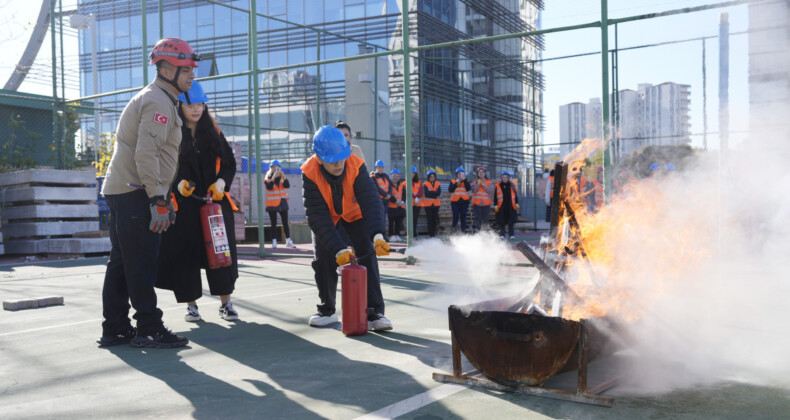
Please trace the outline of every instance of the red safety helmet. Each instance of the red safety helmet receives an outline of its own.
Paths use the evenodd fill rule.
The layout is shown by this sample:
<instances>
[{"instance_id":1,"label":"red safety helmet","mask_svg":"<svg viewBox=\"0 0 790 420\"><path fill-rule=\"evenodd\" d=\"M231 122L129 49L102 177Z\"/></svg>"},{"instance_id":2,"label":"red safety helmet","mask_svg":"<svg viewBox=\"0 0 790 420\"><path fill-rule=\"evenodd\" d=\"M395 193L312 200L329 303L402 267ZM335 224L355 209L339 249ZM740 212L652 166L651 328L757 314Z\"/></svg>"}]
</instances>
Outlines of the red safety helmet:
<instances>
[{"instance_id":1,"label":"red safety helmet","mask_svg":"<svg viewBox=\"0 0 790 420\"><path fill-rule=\"evenodd\" d=\"M149 56L151 66L162 60L164 60L176 67L188 66L193 67L198 67L197 61L201 59L187 42L177 38L165 38L158 41L153 48Z\"/></svg>"}]
</instances>

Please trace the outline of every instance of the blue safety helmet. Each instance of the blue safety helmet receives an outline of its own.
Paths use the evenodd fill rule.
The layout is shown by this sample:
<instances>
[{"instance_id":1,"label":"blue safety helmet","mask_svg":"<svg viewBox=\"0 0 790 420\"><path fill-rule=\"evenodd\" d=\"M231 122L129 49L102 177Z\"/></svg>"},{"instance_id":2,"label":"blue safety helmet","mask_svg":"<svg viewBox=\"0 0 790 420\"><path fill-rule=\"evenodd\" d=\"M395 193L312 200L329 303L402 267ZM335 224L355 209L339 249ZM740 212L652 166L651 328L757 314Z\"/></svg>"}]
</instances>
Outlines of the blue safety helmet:
<instances>
[{"instance_id":1,"label":"blue safety helmet","mask_svg":"<svg viewBox=\"0 0 790 420\"><path fill-rule=\"evenodd\" d=\"M415 173L417 173L417 169L416 166L411 166L411 171Z\"/></svg>"},{"instance_id":2,"label":"blue safety helmet","mask_svg":"<svg viewBox=\"0 0 790 420\"><path fill-rule=\"evenodd\" d=\"M511 176L511 173L509 171L505 170L503 170L500 176L500 177L506 175Z\"/></svg>"},{"instance_id":3,"label":"blue safety helmet","mask_svg":"<svg viewBox=\"0 0 790 420\"><path fill-rule=\"evenodd\" d=\"M276 159L275 159L271 161L270 166L281 166L279 161Z\"/></svg>"},{"instance_id":4,"label":"blue safety helmet","mask_svg":"<svg viewBox=\"0 0 790 420\"><path fill-rule=\"evenodd\" d=\"M659 169L659 165L656 163L650 164L649 171L655 171Z\"/></svg>"},{"instance_id":5,"label":"blue safety helmet","mask_svg":"<svg viewBox=\"0 0 790 420\"><path fill-rule=\"evenodd\" d=\"M675 169L675 165L671 162L666 164L666 170L669 171L674 171Z\"/></svg>"},{"instance_id":6,"label":"blue safety helmet","mask_svg":"<svg viewBox=\"0 0 790 420\"><path fill-rule=\"evenodd\" d=\"M455 171L456 175L460 172L465 172L465 171L463 167L459 166Z\"/></svg>"},{"instance_id":7,"label":"blue safety helmet","mask_svg":"<svg viewBox=\"0 0 790 420\"><path fill-rule=\"evenodd\" d=\"M328 163L334 163L348 158L351 153L349 143L340 130L334 127L328 125L322 127L314 134L312 150L319 158Z\"/></svg>"},{"instance_id":8,"label":"blue safety helmet","mask_svg":"<svg viewBox=\"0 0 790 420\"><path fill-rule=\"evenodd\" d=\"M193 80L192 86L189 91L182 93L178 96L178 100L189 105L196 103L208 103L208 98L199 82Z\"/></svg>"},{"instance_id":9,"label":"blue safety helmet","mask_svg":"<svg viewBox=\"0 0 790 420\"><path fill-rule=\"evenodd\" d=\"M436 175L436 172L433 170L429 170L426 174L426 178L430 176L431 174Z\"/></svg>"},{"instance_id":10,"label":"blue safety helmet","mask_svg":"<svg viewBox=\"0 0 790 420\"><path fill-rule=\"evenodd\" d=\"M400 172L397 168L393 168L391 171L391 174L400 174Z\"/></svg>"},{"instance_id":11,"label":"blue safety helmet","mask_svg":"<svg viewBox=\"0 0 790 420\"><path fill-rule=\"evenodd\" d=\"M383 167L385 166L383 161L381 160L377 160L374 165L374 167Z\"/></svg>"}]
</instances>

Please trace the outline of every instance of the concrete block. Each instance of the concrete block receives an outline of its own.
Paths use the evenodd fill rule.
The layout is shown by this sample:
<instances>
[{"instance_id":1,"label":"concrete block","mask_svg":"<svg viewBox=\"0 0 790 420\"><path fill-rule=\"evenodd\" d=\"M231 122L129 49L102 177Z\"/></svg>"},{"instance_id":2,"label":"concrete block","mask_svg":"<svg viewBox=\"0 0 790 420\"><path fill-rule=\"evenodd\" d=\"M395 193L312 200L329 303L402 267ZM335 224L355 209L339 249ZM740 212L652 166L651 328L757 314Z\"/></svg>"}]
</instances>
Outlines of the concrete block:
<instances>
[{"instance_id":1,"label":"concrete block","mask_svg":"<svg viewBox=\"0 0 790 420\"><path fill-rule=\"evenodd\" d=\"M60 238L47 240L47 253L75 254L96 253L108 253L111 248L110 237L104 237L102 238Z\"/></svg>"},{"instance_id":2,"label":"concrete block","mask_svg":"<svg viewBox=\"0 0 790 420\"><path fill-rule=\"evenodd\" d=\"M97 195L96 189L92 187L25 187L9 189L5 192L5 203L36 201L96 201Z\"/></svg>"},{"instance_id":3,"label":"concrete block","mask_svg":"<svg viewBox=\"0 0 790 420\"><path fill-rule=\"evenodd\" d=\"M57 305L64 305L64 298L61 296L52 296L50 297L31 298L11 301L3 301L3 309L6 310L12 311L37 308L41 307Z\"/></svg>"},{"instance_id":4,"label":"concrete block","mask_svg":"<svg viewBox=\"0 0 790 420\"><path fill-rule=\"evenodd\" d=\"M9 223L3 226L3 231L8 238L51 236L57 236L72 235L79 232L95 231L99 229L98 221L52 221L48 222L31 222Z\"/></svg>"},{"instance_id":5,"label":"concrete block","mask_svg":"<svg viewBox=\"0 0 790 420\"><path fill-rule=\"evenodd\" d=\"M24 240L6 240L4 243L6 254L11 255L29 255L46 253L47 243L47 239L40 239L36 240L30 239Z\"/></svg>"},{"instance_id":6,"label":"concrete block","mask_svg":"<svg viewBox=\"0 0 790 420\"><path fill-rule=\"evenodd\" d=\"M30 183L52 184L65 185L89 185L97 183L95 172L91 171L79 171L48 169L30 169L0 174L0 186L6 186Z\"/></svg>"},{"instance_id":7,"label":"concrete block","mask_svg":"<svg viewBox=\"0 0 790 420\"><path fill-rule=\"evenodd\" d=\"M27 205L7 207L3 210L2 216L4 220L27 219L37 218L42 219L50 219L94 218L98 217L99 209L97 204L40 204L38 205Z\"/></svg>"},{"instance_id":8,"label":"concrete block","mask_svg":"<svg viewBox=\"0 0 790 420\"><path fill-rule=\"evenodd\" d=\"M111 250L111 245L109 237L102 238L66 238L44 239L37 239L9 240L4 243L6 248L7 254L19 254L23 255L44 254L74 254L97 253L107 253Z\"/></svg>"},{"instance_id":9,"label":"concrete block","mask_svg":"<svg viewBox=\"0 0 790 420\"><path fill-rule=\"evenodd\" d=\"M4 244L0 243L0 255L5 255L5 251Z\"/></svg>"}]
</instances>

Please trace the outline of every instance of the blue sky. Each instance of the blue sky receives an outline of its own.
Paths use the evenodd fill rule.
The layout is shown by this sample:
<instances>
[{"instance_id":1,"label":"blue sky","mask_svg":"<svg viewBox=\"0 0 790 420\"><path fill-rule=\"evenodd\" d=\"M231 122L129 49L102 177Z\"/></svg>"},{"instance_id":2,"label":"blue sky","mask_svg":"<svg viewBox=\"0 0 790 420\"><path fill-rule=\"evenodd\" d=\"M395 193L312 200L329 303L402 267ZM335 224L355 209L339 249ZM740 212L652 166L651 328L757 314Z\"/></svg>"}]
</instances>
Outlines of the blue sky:
<instances>
[{"instance_id":1,"label":"blue sky","mask_svg":"<svg viewBox=\"0 0 790 420\"><path fill-rule=\"evenodd\" d=\"M621 89L636 89L639 82L656 84L668 81L691 85L691 133L702 133L702 54L701 41L690 42L624 52L620 53L620 75L619 84ZM543 70L546 77L546 90L544 94L544 112L547 124L544 137L546 143L556 143L559 139L559 106L572 102L586 102L591 98L601 96L601 76L600 55L546 62ZM619 48L662 42L717 35L720 13L728 11L731 33L747 30L747 5L641 21L619 25ZM23 2L16 0L0 0L0 44L7 58L0 67L0 81L4 84L28 40L40 6L39 2ZM748 128L748 35L737 35L730 38L730 74L731 144L735 144L746 135L737 133ZM600 0L546 0L542 24L546 28L572 25L600 20ZM600 29L588 29L546 35L546 58L596 51L600 51ZM622 17L721 2L692 0L676 1L642 0L609 0L609 18ZM709 132L717 131L718 89L718 40L707 40L707 110ZM21 90L50 95L51 87L26 83ZM76 53L76 42L72 41L66 51L67 58ZM718 143L717 135L709 135L708 140L709 147L716 148ZM49 41L47 38L40 59L48 60ZM692 136L692 145L702 147L702 136ZM610 28L610 48L614 48L614 30ZM76 0L65 0L65 7Z\"/></svg>"},{"instance_id":2,"label":"blue sky","mask_svg":"<svg viewBox=\"0 0 790 420\"><path fill-rule=\"evenodd\" d=\"M703 132L702 91L702 40L622 52L619 56L619 88L636 90L639 83L652 83L673 82L691 85L691 133ZM618 25L619 48L717 35L721 12L728 12L731 33L745 31L748 26L748 7L741 6L639 21ZM544 112L547 126L544 136L546 144L559 141L559 106L572 102L585 102L594 97L602 97L600 55L586 57L560 60L546 62L543 70L546 78L546 89L544 93ZM730 36L730 128L732 132L745 131L748 127L748 35ZM600 20L600 0L563 0L559 1L547 1L542 22L544 29L572 25ZM556 57L600 50L600 29L588 29L547 35L544 58ZM617 18L707 4L720 3L716 1L609 0L609 18ZM707 119L709 132L716 132L718 123L718 39L711 39L706 42L707 82ZM718 148L718 135L708 135L709 148ZM742 133L732 133L731 145L746 137ZM702 147L702 136L692 136L692 146ZM610 48L614 48L614 29L610 28Z\"/></svg>"}]
</instances>

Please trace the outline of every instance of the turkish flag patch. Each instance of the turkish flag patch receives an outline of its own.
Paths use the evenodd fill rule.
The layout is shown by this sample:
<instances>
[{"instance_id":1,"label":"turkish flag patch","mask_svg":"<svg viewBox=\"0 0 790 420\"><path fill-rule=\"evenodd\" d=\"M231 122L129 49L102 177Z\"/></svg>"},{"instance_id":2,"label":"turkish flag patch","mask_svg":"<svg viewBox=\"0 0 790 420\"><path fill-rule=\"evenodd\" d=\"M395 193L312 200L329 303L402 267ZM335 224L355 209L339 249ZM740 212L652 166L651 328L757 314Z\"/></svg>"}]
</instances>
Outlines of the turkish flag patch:
<instances>
[{"instance_id":1,"label":"turkish flag patch","mask_svg":"<svg viewBox=\"0 0 790 420\"><path fill-rule=\"evenodd\" d=\"M168 117L167 116L160 113L155 113L154 120L154 122L159 123L163 125L167 125L168 119Z\"/></svg>"}]
</instances>

